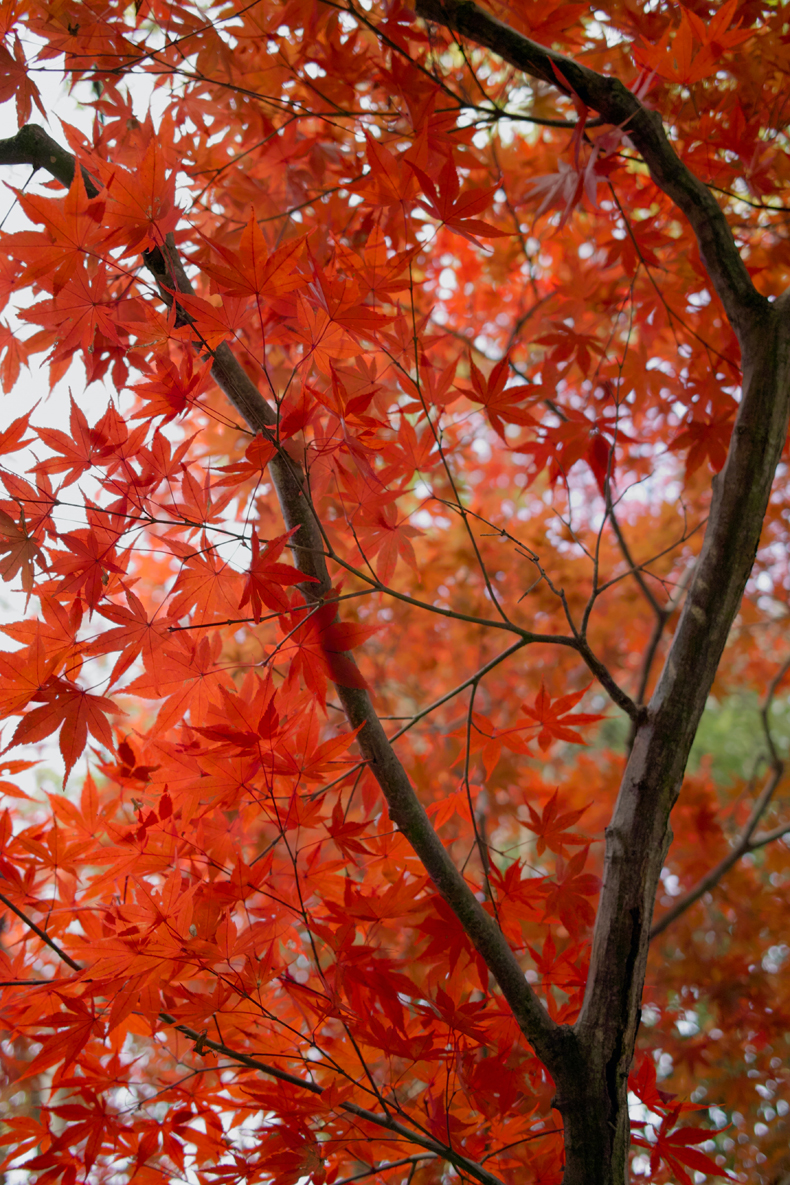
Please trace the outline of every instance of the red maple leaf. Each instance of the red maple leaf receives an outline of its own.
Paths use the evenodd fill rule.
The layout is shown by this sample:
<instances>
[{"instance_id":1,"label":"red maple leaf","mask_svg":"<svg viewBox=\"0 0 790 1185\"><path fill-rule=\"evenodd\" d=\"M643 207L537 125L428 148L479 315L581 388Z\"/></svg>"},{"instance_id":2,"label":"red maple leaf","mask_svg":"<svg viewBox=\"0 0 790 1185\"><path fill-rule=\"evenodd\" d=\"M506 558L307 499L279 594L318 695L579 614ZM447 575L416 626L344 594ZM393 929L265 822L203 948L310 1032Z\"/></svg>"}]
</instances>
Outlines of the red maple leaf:
<instances>
[{"instance_id":1,"label":"red maple leaf","mask_svg":"<svg viewBox=\"0 0 790 1185\"><path fill-rule=\"evenodd\" d=\"M586 743L579 733L569 725L591 724L605 718L602 714L579 713L571 714L570 710L582 699L590 685L578 692L561 696L552 701L542 681L540 690L532 707L523 702L521 708L527 719L520 721L520 727L539 727L537 740L541 750L545 752L555 740L559 740L582 745Z\"/></svg>"},{"instance_id":2,"label":"red maple leaf","mask_svg":"<svg viewBox=\"0 0 790 1185\"><path fill-rule=\"evenodd\" d=\"M555 880L547 882L545 917L557 916L572 936L576 937L582 929L593 925L595 912L588 898L597 894L601 885L600 877L582 871L587 859L589 848L585 847L571 858L566 864L562 857L557 857Z\"/></svg>"},{"instance_id":3,"label":"red maple leaf","mask_svg":"<svg viewBox=\"0 0 790 1185\"><path fill-rule=\"evenodd\" d=\"M714 473L720 472L725 463L733 426L733 417L736 407L731 407L718 414L710 413L704 418L692 415L668 446L668 451L676 452L688 449L686 460L686 478L690 477L706 459Z\"/></svg>"},{"instance_id":4,"label":"red maple leaf","mask_svg":"<svg viewBox=\"0 0 790 1185\"><path fill-rule=\"evenodd\" d=\"M416 164L410 163L410 167L418 179L426 199L417 203L419 207L453 231L476 245L478 237L487 238L504 237L507 233L474 216L489 206L497 187L482 190L473 188L461 195L457 170L452 158L448 156L443 165L436 183Z\"/></svg>"},{"instance_id":5,"label":"red maple leaf","mask_svg":"<svg viewBox=\"0 0 790 1185\"><path fill-rule=\"evenodd\" d=\"M527 399L534 403L539 398L532 387L523 384L510 387L505 387L510 372L509 357L505 356L493 367L487 379L470 356L469 361L472 389L456 387L473 401L483 405L494 428L503 440L505 439L505 423L511 423L523 426L536 425L536 421L530 413L516 405Z\"/></svg>"},{"instance_id":6,"label":"red maple leaf","mask_svg":"<svg viewBox=\"0 0 790 1185\"><path fill-rule=\"evenodd\" d=\"M300 584L317 583L316 578L305 574L291 565L279 562L279 558L296 529L292 530L263 543L263 547L256 531L252 535L252 557L239 607L241 610L249 602L255 623L260 622L261 611L264 606L277 613L288 613L291 599L284 593L283 588Z\"/></svg>"},{"instance_id":7,"label":"red maple leaf","mask_svg":"<svg viewBox=\"0 0 790 1185\"><path fill-rule=\"evenodd\" d=\"M111 751L114 747L112 732L107 719L107 715L127 715L111 699L93 694L67 680L52 675L32 698L45 701L27 713L18 724L9 746L34 743L48 738L60 729L60 749L65 764L64 787L74 765L86 746L89 733Z\"/></svg>"},{"instance_id":8,"label":"red maple leaf","mask_svg":"<svg viewBox=\"0 0 790 1185\"><path fill-rule=\"evenodd\" d=\"M542 440L517 446L517 452L534 457L537 473L548 464L549 470L549 479L553 484L561 475L566 479L571 468L580 461L584 461L590 466L601 494L605 492L607 478L614 474L614 459L613 452L615 441L631 439L611 417L598 417L591 419L582 412L571 408L562 408L563 419L558 426L542 429Z\"/></svg>"},{"instance_id":9,"label":"red maple leaf","mask_svg":"<svg viewBox=\"0 0 790 1185\"><path fill-rule=\"evenodd\" d=\"M632 1133L632 1144L650 1151L650 1172L656 1173L662 1160L682 1185L693 1185L693 1177L687 1170L717 1177L736 1179L726 1170L718 1166L709 1156L693 1146L710 1139L712 1134L710 1130L696 1127L675 1127L679 1116L685 1108L684 1104L675 1104L664 1117L658 1130L654 1129L655 1143L649 1142L638 1134Z\"/></svg>"},{"instance_id":10,"label":"red maple leaf","mask_svg":"<svg viewBox=\"0 0 790 1185\"><path fill-rule=\"evenodd\" d=\"M0 432L0 456L9 454L25 448L31 443L32 439L25 436L29 426L29 420L33 410L17 418L4 430Z\"/></svg>"},{"instance_id":11,"label":"red maple leaf","mask_svg":"<svg viewBox=\"0 0 790 1185\"><path fill-rule=\"evenodd\" d=\"M564 855L566 846L573 845L584 845L590 841L586 838L572 833L567 829L573 826L586 811L588 807L578 809L558 814L558 791L555 791L539 816L530 803L526 803L531 820L524 825L538 835L537 854L541 855L546 848L560 855Z\"/></svg>"}]
</instances>

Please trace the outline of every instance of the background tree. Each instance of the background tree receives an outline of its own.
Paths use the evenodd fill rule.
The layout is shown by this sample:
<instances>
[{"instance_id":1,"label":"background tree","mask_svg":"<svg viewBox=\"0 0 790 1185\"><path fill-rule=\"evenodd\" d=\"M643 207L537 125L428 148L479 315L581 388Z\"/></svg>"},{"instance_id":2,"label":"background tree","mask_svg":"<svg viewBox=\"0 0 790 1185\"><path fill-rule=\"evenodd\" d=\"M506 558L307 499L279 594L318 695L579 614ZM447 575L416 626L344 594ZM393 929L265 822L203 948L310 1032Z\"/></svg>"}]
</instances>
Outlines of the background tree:
<instances>
[{"instance_id":1,"label":"background tree","mask_svg":"<svg viewBox=\"0 0 790 1185\"><path fill-rule=\"evenodd\" d=\"M787 18L773 0L601 5L418 0L417 15L397 2L45 3L5 5L2 98L15 99L20 131L0 144L0 162L34 167L15 199L30 225L2 239L2 295L19 306L1 338L6 393L28 365L110 386L110 406L94 424L74 397L68 433L47 425L47 406L4 422L1 569L30 602L0 661L8 797L2 832L4 1167L40 1181L344 1182L351 1180L622 1183L629 1173L687 1183L695 1172L777 1182L787 1170L784 1083L790 1001L779 970L787 954L784 765L773 712L785 676L790 494L783 457L788 421ZM710 692L751 705L751 758L747 774L717 782L709 763L683 775ZM92 135L31 124L38 72L58 69L95 113ZM58 733L64 780L39 801L22 789L25 749ZM134 110L143 77L159 117ZM581 751L600 720L610 746Z\"/></svg>"}]
</instances>

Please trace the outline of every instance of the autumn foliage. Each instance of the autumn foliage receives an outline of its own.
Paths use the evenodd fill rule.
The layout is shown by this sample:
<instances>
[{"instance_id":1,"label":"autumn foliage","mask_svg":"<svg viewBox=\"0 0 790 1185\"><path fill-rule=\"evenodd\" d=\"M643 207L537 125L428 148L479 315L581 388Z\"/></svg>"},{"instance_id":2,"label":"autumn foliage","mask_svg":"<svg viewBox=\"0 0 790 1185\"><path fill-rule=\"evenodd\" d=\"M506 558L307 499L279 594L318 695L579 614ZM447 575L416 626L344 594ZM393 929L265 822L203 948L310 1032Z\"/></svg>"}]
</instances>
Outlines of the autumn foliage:
<instances>
[{"instance_id":1,"label":"autumn foliage","mask_svg":"<svg viewBox=\"0 0 790 1185\"><path fill-rule=\"evenodd\" d=\"M559 1184L578 1151L558 1041L581 1017L614 802L651 722L651 700L697 574L742 420L742 355L759 356L741 307L779 308L788 279L787 23L774 0L487 4L513 35L569 55L526 74L466 26L474 5L411 10L398 0L228 0L223 3L7 0L1 7L0 100L15 101L20 132L0 144L0 164L33 166L5 192L21 227L0 235L0 380L0 571L21 617L1 625L0 1006L0 1168L10 1182L337 1185L351 1180ZM656 898L634 922L634 950L651 951L632 998L613 994L608 1009L622 1032L607 1107L630 1079L631 1168L635 1179L686 1184L707 1176L777 1184L788 1179L788 845L780 714L786 692L790 501L785 449L742 604L737 590L725 654L687 668L685 686L751 713L753 746L745 766L718 778L708 758L665 792L674 838L665 858L654 843ZM671 149L724 216L710 234L689 222L682 186L642 154L636 119L607 121L571 71L622 82L618 101L670 130ZM36 79L57 69L96 118L87 137L45 108ZM52 426L48 401L18 416L13 395L39 369L71 396L68 431ZM661 741L685 761L696 724ZM721 586L736 559L721 546Z\"/></svg>"}]
</instances>

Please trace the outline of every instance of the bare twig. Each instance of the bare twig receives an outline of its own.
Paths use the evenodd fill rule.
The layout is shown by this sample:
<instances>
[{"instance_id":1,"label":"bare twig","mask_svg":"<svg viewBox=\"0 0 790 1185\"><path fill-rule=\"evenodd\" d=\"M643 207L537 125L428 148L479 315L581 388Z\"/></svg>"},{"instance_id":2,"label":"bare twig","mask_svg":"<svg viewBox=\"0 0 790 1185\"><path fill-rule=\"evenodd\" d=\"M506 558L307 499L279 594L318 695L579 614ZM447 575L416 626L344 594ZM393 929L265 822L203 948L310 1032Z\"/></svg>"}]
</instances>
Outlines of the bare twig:
<instances>
[{"instance_id":1,"label":"bare twig","mask_svg":"<svg viewBox=\"0 0 790 1185\"><path fill-rule=\"evenodd\" d=\"M661 606L644 577L642 565L637 565L633 559L630 550L615 513L610 487L607 485L607 511L621 551L637 584L656 615L663 628L668 613L667 606Z\"/></svg>"},{"instance_id":2,"label":"bare twig","mask_svg":"<svg viewBox=\"0 0 790 1185\"><path fill-rule=\"evenodd\" d=\"M73 959L21 910L11 901L4 894L0 893L0 901L8 908L21 920L75 972L80 972L83 968Z\"/></svg>"},{"instance_id":3,"label":"bare twig","mask_svg":"<svg viewBox=\"0 0 790 1185\"><path fill-rule=\"evenodd\" d=\"M335 1182L334 1185L349 1185L358 1180L404 1166L417 1164L423 1161L437 1158L432 1153L426 1153L404 1158L398 1160L380 1164L359 1173L341 1179Z\"/></svg>"}]
</instances>

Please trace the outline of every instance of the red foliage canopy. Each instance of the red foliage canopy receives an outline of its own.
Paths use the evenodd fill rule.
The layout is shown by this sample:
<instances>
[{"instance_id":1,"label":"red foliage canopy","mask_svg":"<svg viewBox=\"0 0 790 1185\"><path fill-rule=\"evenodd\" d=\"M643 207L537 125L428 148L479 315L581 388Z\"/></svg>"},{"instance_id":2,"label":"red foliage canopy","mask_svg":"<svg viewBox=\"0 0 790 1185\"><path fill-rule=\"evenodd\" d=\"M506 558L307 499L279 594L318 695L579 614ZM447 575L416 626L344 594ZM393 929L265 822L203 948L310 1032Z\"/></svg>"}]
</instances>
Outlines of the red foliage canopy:
<instances>
[{"instance_id":1,"label":"red foliage canopy","mask_svg":"<svg viewBox=\"0 0 790 1185\"><path fill-rule=\"evenodd\" d=\"M15 99L20 131L0 144L0 164L33 166L9 195L21 228L0 236L0 372L8 409L30 370L48 366L51 386L73 388L68 432L47 423L51 403L4 415L0 443L0 575L20 592L23 619L5 624L0 666L5 811L0 817L1 1155L9 1181L230 1185L463 1180L621 1185L628 1174L686 1185L696 1172L758 1182L787 1180L787 858L782 746L773 731L785 673L790 502L785 443L788 410L787 59L786 12L771 0L580 4L491 0L493 16L467 0L301 0L13 2L2 6L0 101ZM710 762L682 775L709 694L740 697L754 718L750 772L716 781ZM57 69L94 116L92 132L29 124L33 106L51 118L36 81Z\"/></svg>"}]
</instances>

